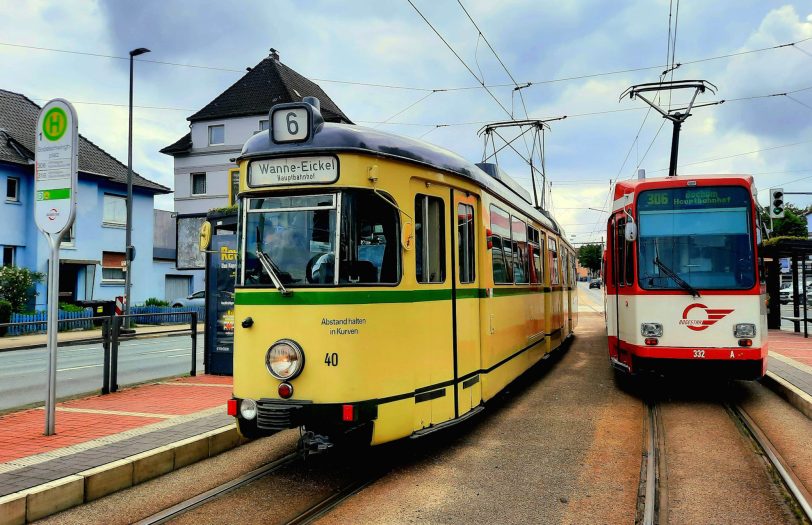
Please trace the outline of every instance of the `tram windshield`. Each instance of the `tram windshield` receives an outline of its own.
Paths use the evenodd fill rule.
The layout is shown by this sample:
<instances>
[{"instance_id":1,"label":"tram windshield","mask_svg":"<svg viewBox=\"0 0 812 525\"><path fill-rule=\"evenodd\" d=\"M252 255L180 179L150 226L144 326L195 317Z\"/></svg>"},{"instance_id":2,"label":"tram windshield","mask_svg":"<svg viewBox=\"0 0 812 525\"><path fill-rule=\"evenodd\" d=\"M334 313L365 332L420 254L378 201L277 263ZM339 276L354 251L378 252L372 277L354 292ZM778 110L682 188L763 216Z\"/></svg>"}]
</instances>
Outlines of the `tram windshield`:
<instances>
[{"instance_id":1,"label":"tram windshield","mask_svg":"<svg viewBox=\"0 0 812 525\"><path fill-rule=\"evenodd\" d=\"M361 284L396 284L400 277L399 223L396 208L371 191L351 190L331 194L274 196L245 199L242 282L246 285L273 285L272 277L259 261L258 253L265 254L273 272L285 287L326 286Z\"/></svg>"},{"instance_id":2,"label":"tram windshield","mask_svg":"<svg viewBox=\"0 0 812 525\"><path fill-rule=\"evenodd\" d=\"M674 188L641 192L637 202L639 251L638 261L640 286L645 289L683 289L686 283L694 289L751 289L755 283L755 269L750 215L751 199L750 193L745 187L729 186ZM669 270L678 277L669 275Z\"/></svg>"}]
</instances>

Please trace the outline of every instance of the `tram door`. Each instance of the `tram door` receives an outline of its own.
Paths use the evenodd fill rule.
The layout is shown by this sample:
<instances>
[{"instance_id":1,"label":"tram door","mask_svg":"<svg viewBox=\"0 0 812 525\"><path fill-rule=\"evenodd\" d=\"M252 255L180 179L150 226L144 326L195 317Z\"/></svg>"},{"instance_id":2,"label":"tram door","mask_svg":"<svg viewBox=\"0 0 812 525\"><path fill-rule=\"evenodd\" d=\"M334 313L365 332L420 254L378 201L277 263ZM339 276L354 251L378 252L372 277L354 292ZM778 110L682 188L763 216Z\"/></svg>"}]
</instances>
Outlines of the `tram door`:
<instances>
[{"instance_id":1,"label":"tram door","mask_svg":"<svg viewBox=\"0 0 812 525\"><path fill-rule=\"evenodd\" d=\"M476 233L482 230L477 212L479 208L476 196L452 188L451 193L452 210L451 217L452 246L453 306L456 364L455 379L467 378L456 385L456 404L455 411L458 418L481 403L481 385L478 375L473 375L481 368L479 290L479 280L477 258L479 237Z\"/></svg>"}]
</instances>

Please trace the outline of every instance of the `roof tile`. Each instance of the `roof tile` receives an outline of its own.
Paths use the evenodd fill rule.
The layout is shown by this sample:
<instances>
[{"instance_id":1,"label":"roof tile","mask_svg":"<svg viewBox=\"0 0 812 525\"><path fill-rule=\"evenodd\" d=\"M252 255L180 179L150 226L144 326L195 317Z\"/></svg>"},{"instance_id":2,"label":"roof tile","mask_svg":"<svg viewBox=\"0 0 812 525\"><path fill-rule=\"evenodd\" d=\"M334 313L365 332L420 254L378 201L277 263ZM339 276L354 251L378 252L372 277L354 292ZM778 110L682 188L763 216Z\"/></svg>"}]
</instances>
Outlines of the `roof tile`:
<instances>
[{"instance_id":1,"label":"roof tile","mask_svg":"<svg viewBox=\"0 0 812 525\"><path fill-rule=\"evenodd\" d=\"M0 89L0 127L5 133L0 134L0 161L28 165L34 156L36 123L41 107L22 94ZM89 174L104 177L116 183L126 184L128 167L80 134L79 139L79 171ZM133 185L159 193L171 193L172 189L147 179L133 171Z\"/></svg>"}]
</instances>

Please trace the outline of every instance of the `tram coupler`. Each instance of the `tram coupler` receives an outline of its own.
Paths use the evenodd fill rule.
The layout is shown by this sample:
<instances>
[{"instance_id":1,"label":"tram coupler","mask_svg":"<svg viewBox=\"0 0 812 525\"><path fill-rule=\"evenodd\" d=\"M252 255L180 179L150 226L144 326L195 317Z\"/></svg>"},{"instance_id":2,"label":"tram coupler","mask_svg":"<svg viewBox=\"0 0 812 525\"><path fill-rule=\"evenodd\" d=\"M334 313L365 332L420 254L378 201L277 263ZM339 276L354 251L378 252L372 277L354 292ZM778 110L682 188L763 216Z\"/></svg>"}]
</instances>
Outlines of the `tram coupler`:
<instances>
[{"instance_id":1,"label":"tram coupler","mask_svg":"<svg viewBox=\"0 0 812 525\"><path fill-rule=\"evenodd\" d=\"M301 436L299 442L299 453L305 458L315 455L325 453L334 446L329 437L318 434L312 431L306 431Z\"/></svg>"}]
</instances>

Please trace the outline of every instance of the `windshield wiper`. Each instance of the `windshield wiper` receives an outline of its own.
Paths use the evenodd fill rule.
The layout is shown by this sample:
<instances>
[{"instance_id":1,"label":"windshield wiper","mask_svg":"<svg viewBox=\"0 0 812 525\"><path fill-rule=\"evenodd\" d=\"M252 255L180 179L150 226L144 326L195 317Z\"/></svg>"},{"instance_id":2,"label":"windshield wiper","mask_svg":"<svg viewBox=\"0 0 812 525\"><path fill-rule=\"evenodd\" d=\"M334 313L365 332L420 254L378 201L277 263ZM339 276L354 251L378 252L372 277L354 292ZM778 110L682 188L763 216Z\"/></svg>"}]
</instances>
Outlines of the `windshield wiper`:
<instances>
[{"instance_id":1,"label":"windshield wiper","mask_svg":"<svg viewBox=\"0 0 812 525\"><path fill-rule=\"evenodd\" d=\"M701 297L699 291L681 278L671 269L660 260L658 256L655 256L654 263L658 268L681 287L692 294L693 297L697 298Z\"/></svg>"},{"instance_id":2,"label":"windshield wiper","mask_svg":"<svg viewBox=\"0 0 812 525\"><path fill-rule=\"evenodd\" d=\"M260 249L256 250L257 257L263 269L271 279L275 287L284 295L289 295L293 292L291 292L285 288L274 268L274 264L269 255L268 255Z\"/></svg>"}]
</instances>

